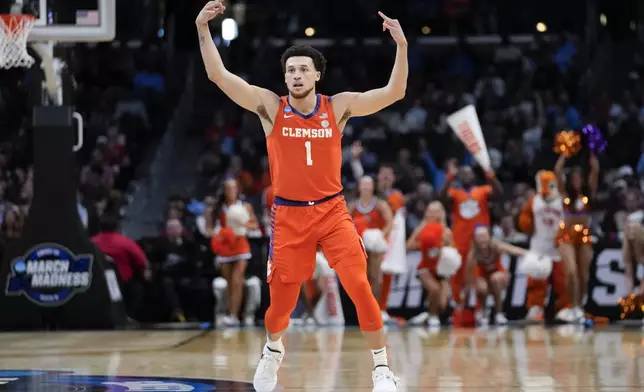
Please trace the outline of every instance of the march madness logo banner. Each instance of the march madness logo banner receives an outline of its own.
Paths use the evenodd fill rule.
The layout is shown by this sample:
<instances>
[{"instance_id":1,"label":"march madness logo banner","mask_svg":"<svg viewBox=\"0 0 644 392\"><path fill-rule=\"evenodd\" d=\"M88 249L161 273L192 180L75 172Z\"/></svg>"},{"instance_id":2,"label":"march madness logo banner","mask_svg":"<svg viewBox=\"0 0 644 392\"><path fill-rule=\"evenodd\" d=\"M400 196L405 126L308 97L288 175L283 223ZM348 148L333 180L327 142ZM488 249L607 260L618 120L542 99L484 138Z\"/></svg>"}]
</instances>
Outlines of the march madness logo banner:
<instances>
[{"instance_id":1,"label":"march madness logo banner","mask_svg":"<svg viewBox=\"0 0 644 392\"><path fill-rule=\"evenodd\" d=\"M31 301L40 306L49 307L54 307L63 305L69 301L77 294L86 291L91 285L94 256L90 254L76 255L70 250L63 246L53 243L44 243L31 248L23 257L14 259L10 262L10 269L5 288L5 295L10 296L24 296Z\"/></svg>"}]
</instances>

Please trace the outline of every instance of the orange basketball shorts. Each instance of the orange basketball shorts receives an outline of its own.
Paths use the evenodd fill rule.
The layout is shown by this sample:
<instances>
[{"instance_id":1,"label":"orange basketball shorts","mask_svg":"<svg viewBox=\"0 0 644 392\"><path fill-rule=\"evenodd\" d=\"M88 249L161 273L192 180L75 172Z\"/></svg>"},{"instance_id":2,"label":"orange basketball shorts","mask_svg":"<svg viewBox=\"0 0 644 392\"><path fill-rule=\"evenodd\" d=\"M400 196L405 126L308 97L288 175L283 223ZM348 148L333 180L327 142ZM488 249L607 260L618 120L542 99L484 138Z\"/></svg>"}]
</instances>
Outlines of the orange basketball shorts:
<instances>
[{"instance_id":1,"label":"orange basketball shorts","mask_svg":"<svg viewBox=\"0 0 644 392\"><path fill-rule=\"evenodd\" d=\"M312 279L316 262L316 251L319 245L327 259L330 267L336 269L341 266L356 265L364 265L366 275L366 253L361 239L358 234L347 209L345 199L340 193L320 200L307 202L286 200L277 196L271 211L272 233L269 250L268 283L275 279L279 279L284 283L299 283Z\"/></svg>"}]
</instances>

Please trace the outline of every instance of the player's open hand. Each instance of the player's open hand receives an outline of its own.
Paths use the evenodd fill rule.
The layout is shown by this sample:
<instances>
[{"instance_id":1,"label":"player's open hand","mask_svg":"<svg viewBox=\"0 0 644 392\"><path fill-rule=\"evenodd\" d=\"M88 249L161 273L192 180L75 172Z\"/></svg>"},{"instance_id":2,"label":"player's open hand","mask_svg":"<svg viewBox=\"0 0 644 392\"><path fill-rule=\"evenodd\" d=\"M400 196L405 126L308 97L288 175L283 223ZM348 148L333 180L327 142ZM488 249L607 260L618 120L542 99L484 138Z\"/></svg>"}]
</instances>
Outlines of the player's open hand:
<instances>
[{"instance_id":1,"label":"player's open hand","mask_svg":"<svg viewBox=\"0 0 644 392\"><path fill-rule=\"evenodd\" d=\"M407 41L404 33L398 20L396 19L392 19L386 16L386 15L379 11L378 14L383 20L383 31L388 30L392 36L396 43L396 44L400 46L407 45Z\"/></svg>"},{"instance_id":2,"label":"player's open hand","mask_svg":"<svg viewBox=\"0 0 644 392\"><path fill-rule=\"evenodd\" d=\"M209 1L200 12L197 17L196 22L197 25L204 25L208 23L208 22L224 12L226 8L224 4L223 5L223 0L216 0L212 1Z\"/></svg>"}]
</instances>

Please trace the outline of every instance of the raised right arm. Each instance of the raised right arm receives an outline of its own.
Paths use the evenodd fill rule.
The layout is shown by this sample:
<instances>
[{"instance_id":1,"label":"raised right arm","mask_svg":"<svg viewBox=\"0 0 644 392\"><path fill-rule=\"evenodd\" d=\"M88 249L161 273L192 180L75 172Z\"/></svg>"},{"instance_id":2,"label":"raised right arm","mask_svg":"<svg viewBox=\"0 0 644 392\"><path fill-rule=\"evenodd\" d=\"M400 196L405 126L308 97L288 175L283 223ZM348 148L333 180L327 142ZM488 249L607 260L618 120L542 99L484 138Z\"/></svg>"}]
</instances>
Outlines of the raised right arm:
<instances>
[{"instance_id":1,"label":"raised right arm","mask_svg":"<svg viewBox=\"0 0 644 392\"><path fill-rule=\"evenodd\" d=\"M271 91L252 85L226 69L216 46L213 41L208 25L209 21L224 11L225 7L221 4L221 0L209 2L202 10L197 18L196 23L199 38L200 50L208 77L212 81L234 102L245 109L258 114L261 118L272 122L279 105L279 97Z\"/></svg>"}]
</instances>

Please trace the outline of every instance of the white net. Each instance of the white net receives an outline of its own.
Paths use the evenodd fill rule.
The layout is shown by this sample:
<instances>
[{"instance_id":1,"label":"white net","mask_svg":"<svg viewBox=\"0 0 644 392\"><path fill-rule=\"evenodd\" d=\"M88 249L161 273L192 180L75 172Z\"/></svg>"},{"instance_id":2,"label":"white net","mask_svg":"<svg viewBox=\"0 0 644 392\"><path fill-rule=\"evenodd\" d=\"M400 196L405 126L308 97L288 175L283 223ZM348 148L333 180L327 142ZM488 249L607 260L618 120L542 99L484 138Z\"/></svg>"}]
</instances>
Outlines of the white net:
<instances>
[{"instance_id":1,"label":"white net","mask_svg":"<svg viewBox=\"0 0 644 392\"><path fill-rule=\"evenodd\" d=\"M27 53L27 40L29 33L33 27L35 22L35 17L28 15L0 15L0 68L7 69L17 67L29 67L34 63L34 59Z\"/></svg>"}]
</instances>

